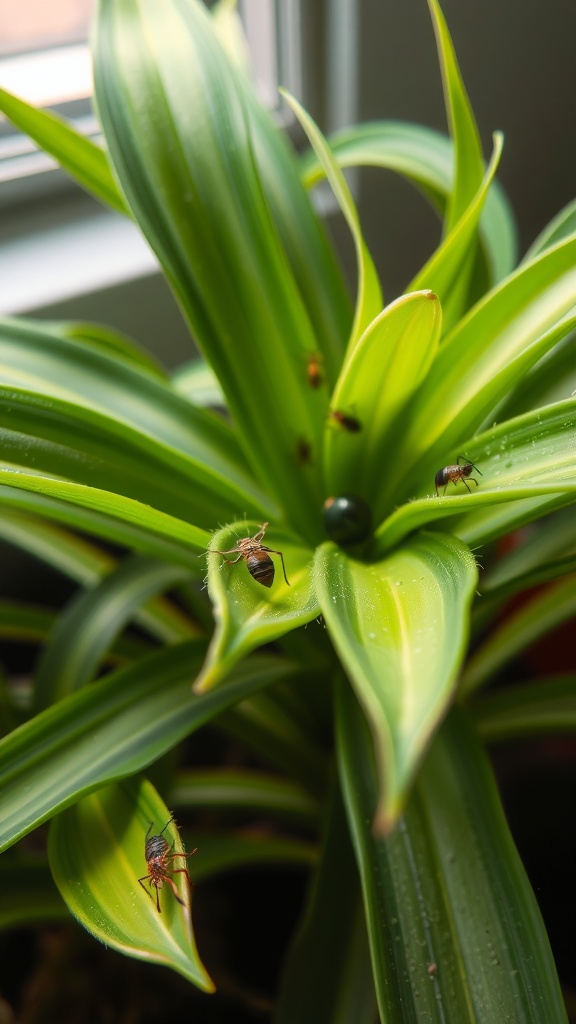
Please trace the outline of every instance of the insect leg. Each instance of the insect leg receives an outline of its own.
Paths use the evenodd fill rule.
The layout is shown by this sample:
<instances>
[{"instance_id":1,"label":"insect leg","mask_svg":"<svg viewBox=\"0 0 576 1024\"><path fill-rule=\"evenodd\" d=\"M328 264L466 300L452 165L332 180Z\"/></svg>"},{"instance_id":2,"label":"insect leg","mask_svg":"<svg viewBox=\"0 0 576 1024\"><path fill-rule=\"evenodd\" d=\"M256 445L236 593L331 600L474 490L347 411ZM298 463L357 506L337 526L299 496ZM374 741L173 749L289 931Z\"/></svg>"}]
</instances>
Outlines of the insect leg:
<instances>
[{"instance_id":1,"label":"insect leg","mask_svg":"<svg viewBox=\"0 0 576 1024\"><path fill-rule=\"evenodd\" d=\"M185 902L178 893L177 888L172 878L167 875L163 875L163 881L167 882L171 887L174 895L177 900L181 905L185 906Z\"/></svg>"},{"instance_id":2,"label":"insect leg","mask_svg":"<svg viewBox=\"0 0 576 1024\"><path fill-rule=\"evenodd\" d=\"M233 560L226 558L226 554L235 553L238 549L232 549L229 551L223 551L215 550L210 553L216 553L222 556L225 560L227 564L235 564L244 557L243 553L239 553L237 558Z\"/></svg>"},{"instance_id":3,"label":"insect leg","mask_svg":"<svg viewBox=\"0 0 576 1024\"><path fill-rule=\"evenodd\" d=\"M286 584L290 585L286 575L284 560L282 552L274 549L272 549L266 546L262 546L261 550L271 553L277 554L281 559L284 577Z\"/></svg>"}]
</instances>

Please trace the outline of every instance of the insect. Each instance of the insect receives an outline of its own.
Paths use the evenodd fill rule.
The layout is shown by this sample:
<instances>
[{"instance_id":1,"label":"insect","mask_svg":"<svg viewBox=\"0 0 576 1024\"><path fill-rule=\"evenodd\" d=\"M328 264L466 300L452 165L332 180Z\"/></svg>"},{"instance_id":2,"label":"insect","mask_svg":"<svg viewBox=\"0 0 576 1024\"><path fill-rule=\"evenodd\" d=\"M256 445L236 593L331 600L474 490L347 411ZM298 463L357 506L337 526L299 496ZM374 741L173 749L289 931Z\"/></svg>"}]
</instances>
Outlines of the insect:
<instances>
[{"instance_id":1,"label":"insect","mask_svg":"<svg viewBox=\"0 0 576 1024\"><path fill-rule=\"evenodd\" d=\"M437 497L439 487L444 486L444 494L449 483L457 484L461 480L471 493L471 490L468 484L468 478L478 486L478 481L471 476L472 470L474 470L482 475L481 471L470 461L459 455L457 459L457 464L449 465L438 471L435 476L435 487Z\"/></svg>"},{"instance_id":2,"label":"insect","mask_svg":"<svg viewBox=\"0 0 576 1024\"><path fill-rule=\"evenodd\" d=\"M298 440L296 450L296 455L299 462L303 465L307 465L311 463L312 459L312 449L310 443L305 439L302 438Z\"/></svg>"},{"instance_id":3,"label":"insect","mask_svg":"<svg viewBox=\"0 0 576 1024\"><path fill-rule=\"evenodd\" d=\"M268 547L261 543L269 523L263 523L258 531L254 536L240 539L234 548L224 551L214 552L222 555L229 564L236 564L240 559L244 559L249 572L253 579L269 589L274 581L275 567L269 554L276 554L281 558L284 577L286 584L290 585L286 575L285 566L282 552ZM233 560L227 559L226 555L238 552L238 557Z\"/></svg>"},{"instance_id":4,"label":"insect","mask_svg":"<svg viewBox=\"0 0 576 1024\"><path fill-rule=\"evenodd\" d=\"M178 873L184 873L190 885L190 877L186 866L178 868L173 866L173 861L177 858L186 858L191 856L196 852L196 848L189 853L175 852L163 835L164 831L173 820L171 817L159 834L155 835L149 835L154 826L151 822L145 837L145 856L147 867L147 874L138 879L139 883L153 901L151 887L156 888L156 903L158 912L161 913L159 891L165 882L171 887L177 901L184 906L184 902L179 895L175 884L171 876Z\"/></svg>"},{"instance_id":5,"label":"insect","mask_svg":"<svg viewBox=\"0 0 576 1024\"><path fill-rule=\"evenodd\" d=\"M330 419L341 426L342 428L350 433L356 433L361 431L362 425L359 420L354 417L337 410L331 410L329 414Z\"/></svg>"},{"instance_id":6,"label":"insect","mask_svg":"<svg viewBox=\"0 0 576 1024\"><path fill-rule=\"evenodd\" d=\"M324 375L322 369L322 356L318 353L312 353L309 357L307 367L308 382L313 389L316 389L320 387L324 381Z\"/></svg>"}]
</instances>

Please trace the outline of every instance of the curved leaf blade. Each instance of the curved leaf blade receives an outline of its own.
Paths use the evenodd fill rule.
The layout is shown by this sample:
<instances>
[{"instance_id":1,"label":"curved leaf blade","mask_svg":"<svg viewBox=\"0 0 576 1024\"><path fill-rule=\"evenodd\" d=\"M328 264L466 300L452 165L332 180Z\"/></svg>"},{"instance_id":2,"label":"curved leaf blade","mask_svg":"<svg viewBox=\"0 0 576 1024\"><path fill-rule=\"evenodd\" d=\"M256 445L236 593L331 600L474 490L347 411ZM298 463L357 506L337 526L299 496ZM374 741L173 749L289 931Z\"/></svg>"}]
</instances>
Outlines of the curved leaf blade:
<instances>
[{"instance_id":1,"label":"curved leaf blade","mask_svg":"<svg viewBox=\"0 0 576 1024\"><path fill-rule=\"evenodd\" d=\"M80 496L75 493L75 485L65 484L55 490L59 497L49 497L50 487L43 492L44 482L50 478L21 474L12 469L4 471L6 476L0 481L0 507L56 522L100 538L108 543L113 542L179 566L186 566L193 575L198 575L198 555L189 551L178 539L172 540L169 523L166 530L149 529L147 524L142 523L132 506L127 517L116 516L112 507L107 515L105 492ZM199 549L203 537L210 538L202 532L195 534Z\"/></svg>"},{"instance_id":2,"label":"curved leaf blade","mask_svg":"<svg viewBox=\"0 0 576 1024\"><path fill-rule=\"evenodd\" d=\"M453 188L448 200L448 207L446 217L446 233L450 232L465 213L481 183L483 175L483 164L480 137L468 96L466 92L447 25L437 0L427 0L436 37L439 58L442 74L446 109L455 151L455 168Z\"/></svg>"},{"instance_id":3,"label":"curved leaf blade","mask_svg":"<svg viewBox=\"0 0 576 1024\"><path fill-rule=\"evenodd\" d=\"M171 647L118 671L64 699L20 727L0 742L0 850L5 849L59 811L106 783L131 775L149 765L186 736L219 714L286 673L287 666L262 657L255 663L246 662L226 685L202 697L192 697L191 684L201 663L204 647L196 641Z\"/></svg>"},{"instance_id":4,"label":"curved leaf blade","mask_svg":"<svg viewBox=\"0 0 576 1024\"><path fill-rule=\"evenodd\" d=\"M373 835L371 821L378 798L378 779L366 724L349 687L342 683L338 691L337 730L339 768L351 832L361 875L379 1009L383 1020L416 1022L425 1019L435 1024L458 1020L459 1024L506 1024L510 1019L522 1024L566 1024L566 1014L546 933L533 893L510 834L490 767L475 735L463 715L453 710L432 744L405 815L395 832L385 840Z\"/></svg>"},{"instance_id":5,"label":"curved leaf blade","mask_svg":"<svg viewBox=\"0 0 576 1024\"><path fill-rule=\"evenodd\" d=\"M41 325L30 321L2 320L0 324L0 370L4 387L9 392L10 386L38 395L38 402L50 412L49 401L68 403L68 415L84 416L88 424L97 422L99 430L109 430L118 440L131 441L149 456L153 453L173 470L192 471L193 467L214 477L222 476L237 485L247 496L259 491L247 466L230 425L206 410L193 406L174 391L169 383L139 366L133 361L120 360L110 352L110 347L69 336L63 323ZM260 492L266 508L271 502Z\"/></svg>"},{"instance_id":6,"label":"curved leaf blade","mask_svg":"<svg viewBox=\"0 0 576 1024\"><path fill-rule=\"evenodd\" d=\"M208 808L229 811L236 815L240 812L260 816L264 814L291 820L301 825L315 827L319 813L319 804L301 785L290 779L251 769L220 767L214 769L185 771L178 774L170 791L170 798L175 807L196 808Z\"/></svg>"},{"instance_id":7,"label":"curved leaf blade","mask_svg":"<svg viewBox=\"0 0 576 1024\"><path fill-rule=\"evenodd\" d=\"M144 856L145 835L151 822L155 825L152 834L157 835L171 816L154 787L146 780L133 780L105 787L85 797L56 818L50 829L48 853L52 874L60 892L70 911L89 932L106 945L132 957L168 966L205 991L214 992L214 986L198 956L191 923L191 893L181 874L171 875L183 905L178 904L168 884L162 887L160 915L155 905L155 889L150 894L153 898L149 900L138 883L139 872L147 874ZM184 853L176 825L172 824L163 835L173 851ZM183 856L173 862L172 869L181 869L189 863Z\"/></svg>"},{"instance_id":8,"label":"curved leaf blade","mask_svg":"<svg viewBox=\"0 0 576 1024\"><path fill-rule=\"evenodd\" d=\"M135 556L125 560L95 587L73 599L60 615L46 647L38 663L35 675L35 710L42 710L88 683L94 676L106 653L139 607L153 596L172 587L188 576L186 569ZM190 638L201 632L191 627Z\"/></svg>"},{"instance_id":9,"label":"curved leaf blade","mask_svg":"<svg viewBox=\"0 0 576 1024\"><path fill-rule=\"evenodd\" d=\"M352 410L360 425L360 430L350 433L330 420L326 426L324 451L326 480L329 493L342 494L349 492L359 495L374 505L373 514L378 519L378 497L381 487L382 467L395 417L427 373L438 347L442 315L439 301L433 292L425 291L403 296L389 305L371 323L358 341L342 371L331 400L332 410L348 412Z\"/></svg>"},{"instance_id":10,"label":"curved leaf blade","mask_svg":"<svg viewBox=\"0 0 576 1024\"><path fill-rule=\"evenodd\" d=\"M567 735L576 731L576 675L543 679L531 684L518 684L496 692L481 695L470 702L468 709L481 738L490 744L517 738L557 734Z\"/></svg>"},{"instance_id":11,"label":"curved leaf blade","mask_svg":"<svg viewBox=\"0 0 576 1024\"><path fill-rule=\"evenodd\" d=\"M274 1017L274 1024L336 1024L351 1020L356 1024L374 1024L376 1017L376 1004L358 875L340 794L334 785L324 823L320 860L313 877L302 915L285 962Z\"/></svg>"},{"instance_id":12,"label":"curved leaf blade","mask_svg":"<svg viewBox=\"0 0 576 1024\"><path fill-rule=\"evenodd\" d=\"M236 662L256 648L279 637L316 617L319 611L309 568L313 550L303 546L292 534L273 526L261 542L267 546L279 547L269 557L276 563L274 582L270 590L251 576L244 556L235 552L223 557L219 552L235 550L241 538L255 536L260 528L254 522L242 521L227 526L212 537L208 553L208 588L213 604L216 627L204 666L195 684L195 692L203 692L222 680ZM281 552L286 570L288 585L283 578ZM234 560L238 561L236 565L225 564Z\"/></svg>"},{"instance_id":13,"label":"curved leaf blade","mask_svg":"<svg viewBox=\"0 0 576 1024\"><path fill-rule=\"evenodd\" d=\"M467 695L488 682L515 656L547 633L576 615L576 574L567 577L547 586L505 619L476 650L467 664L462 679L462 694Z\"/></svg>"},{"instance_id":14,"label":"curved leaf blade","mask_svg":"<svg viewBox=\"0 0 576 1024\"><path fill-rule=\"evenodd\" d=\"M444 334L459 320L467 308L470 281L477 250L477 230L480 216L496 171L502 151L503 139L502 134L495 134L494 139L494 148L491 160L479 189L457 222L436 251L409 285L407 291L429 288L439 296L442 305L443 317L443 328Z\"/></svg>"},{"instance_id":15,"label":"curved leaf blade","mask_svg":"<svg viewBox=\"0 0 576 1024\"><path fill-rule=\"evenodd\" d=\"M43 150L51 155L83 188L110 207L125 215L129 213L110 167L106 153L92 141L80 134L65 121L51 112L37 109L0 88L0 110L23 132L32 138Z\"/></svg>"},{"instance_id":16,"label":"curved leaf blade","mask_svg":"<svg viewBox=\"0 0 576 1024\"><path fill-rule=\"evenodd\" d=\"M0 468L0 483L16 488L59 499L92 511L101 512L122 522L142 528L162 538L166 537L177 541L182 547L182 564L190 564L197 572L197 565L190 557L191 552L198 554L206 549L211 535L206 531L135 500L97 488L45 476L26 473L11 469Z\"/></svg>"},{"instance_id":17,"label":"curved leaf blade","mask_svg":"<svg viewBox=\"0 0 576 1024\"><path fill-rule=\"evenodd\" d=\"M340 167L370 166L389 169L400 174L417 187L440 213L444 212L448 197L452 190L455 164L453 143L444 135L427 127L399 121L375 121L345 129L330 136L329 141L332 152ZM493 181L480 217L479 231L481 247L488 267L488 275L492 284L497 284L516 267L518 246L514 217L504 193L497 181ZM301 157L302 180L309 189L323 177L323 167L310 150Z\"/></svg>"},{"instance_id":18,"label":"curved leaf blade","mask_svg":"<svg viewBox=\"0 0 576 1024\"><path fill-rule=\"evenodd\" d=\"M423 473L434 472L434 465L446 452L459 447L482 423L513 383L570 330L574 319L573 308L576 301L576 238L572 236L518 271L476 305L444 342L427 376L406 413L395 472L390 478L390 493L397 500L412 493Z\"/></svg>"},{"instance_id":19,"label":"curved leaf blade","mask_svg":"<svg viewBox=\"0 0 576 1024\"><path fill-rule=\"evenodd\" d=\"M464 654L468 628L468 612L477 582L476 564L470 551L457 539L438 534L419 534L380 563L366 564L353 561L331 543L318 548L314 570L318 598L331 638L371 725L378 760L379 792L376 826L381 833L393 827L407 799L407 793L426 748L454 693L457 672Z\"/></svg>"},{"instance_id":20,"label":"curved leaf blade","mask_svg":"<svg viewBox=\"0 0 576 1024\"><path fill-rule=\"evenodd\" d=\"M4 506L0 520L0 537L40 559L85 587L96 586L118 563L113 557L88 541L37 516L10 510ZM185 612L163 597L153 598L134 612L134 619L147 633L166 643L173 643L187 639L198 632L198 626Z\"/></svg>"},{"instance_id":21,"label":"curved leaf blade","mask_svg":"<svg viewBox=\"0 0 576 1024\"><path fill-rule=\"evenodd\" d=\"M100 0L94 40L95 83L99 112L115 169L144 234L159 258L199 344L217 374L254 473L280 501L304 535L316 536L319 518L311 511L319 506L318 477L293 457L299 436L315 442L323 424L325 396L304 386L307 361L319 345L276 227L256 159L251 107L245 80L228 59L217 38L203 4L194 1L184 5L172 0Z\"/></svg>"},{"instance_id":22,"label":"curved leaf blade","mask_svg":"<svg viewBox=\"0 0 576 1024\"><path fill-rule=\"evenodd\" d=\"M11 386L0 386L0 436L5 461L84 484L135 499L182 519L193 518L202 526L211 527L221 514L236 515L239 508L261 515L263 508L250 492L252 488L226 459L219 458L216 452L186 456L111 417L80 405Z\"/></svg>"},{"instance_id":23,"label":"curved leaf blade","mask_svg":"<svg viewBox=\"0 0 576 1024\"><path fill-rule=\"evenodd\" d=\"M326 141L316 124L294 97L282 89L282 94L294 112L306 134L322 166L350 230L355 247L358 272L358 279L355 315L348 346L348 354L352 352L358 340L374 318L381 311L383 302L380 284L376 269L363 237L357 209L345 178Z\"/></svg>"}]
</instances>

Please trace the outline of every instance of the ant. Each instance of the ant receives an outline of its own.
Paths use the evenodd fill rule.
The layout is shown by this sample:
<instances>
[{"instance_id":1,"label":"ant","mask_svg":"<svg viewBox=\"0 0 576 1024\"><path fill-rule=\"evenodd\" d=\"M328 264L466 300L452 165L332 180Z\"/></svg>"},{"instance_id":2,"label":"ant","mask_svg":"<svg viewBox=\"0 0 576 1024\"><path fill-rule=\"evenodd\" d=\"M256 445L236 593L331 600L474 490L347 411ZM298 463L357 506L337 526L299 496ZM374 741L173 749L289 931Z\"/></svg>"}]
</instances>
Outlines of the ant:
<instances>
[{"instance_id":1,"label":"ant","mask_svg":"<svg viewBox=\"0 0 576 1024\"><path fill-rule=\"evenodd\" d=\"M159 834L155 835L149 835L153 827L153 821L149 826L145 839L145 856L147 867L147 874L138 879L140 885L153 901L154 899L150 890L153 885L156 890L156 903L158 912L161 913L159 894L164 882L168 883L172 890L177 901L184 906L184 901L179 895L171 875L178 873L184 873L190 886L190 877L186 866L179 868L174 868L170 862L178 858L186 858L191 856L196 852L196 848L189 853L182 852L175 852L163 836L164 830L175 820L171 817ZM148 882L148 889L143 883Z\"/></svg>"},{"instance_id":2,"label":"ant","mask_svg":"<svg viewBox=\"0 0 576 1024\"><path fill-rule=\"evenodd\" d=\"M324 383L324 375L322 369L322 356L318 353L312 353L309 357L307 367L308 382L313 389L317 389Z\"/></svg>"},{"instance_id":3,"label":"ant","mask_svg":"<svg viewBox=\"0 0 576 1024\"><path fill-rule=\"evenodd\" d=\"M436 496L438 496L438 488L444 485L444 495L449 482L456 485L460 480L464 483L470 493L472 493L467 481L469 479L478 486L478 481L471 477L472 470L474 470L482 475L481 471L470 461L459 455L457 459L457 464L449 465L438 471L435 476L435 482Z\"/></svg>"},{"instance_id":4,"label":"ant","mask_svg":"<svg viewBox=\"0 0 576 1024\"><path fill-rule=\"evenodd\" d=\"M234 548L224 551L214 551L224 557L228 564L236 564L240 559L244 559L249 572L253 579L269 589L274 581L275 569L270 553L278 554L281 559L285 582L290 585L286 575L285 566L282 552L268 547L261 543L269 523L263 523L257 533L252 537L240 539ZM238 552L238 557L233 560L227 559L226 555Z\"/></svg>"},{"instance_id":5,"label":"ant","mask_svg":"<svg viewBox=\"0 0 576 1024\"><path fill-rule=\"evenodd\" d=\"M331 410L329 414L329 418L340 425L344 429L350 433L356 433L361 431L362 425L359 420L338 410Z\"/></svg>"}]
</instances>

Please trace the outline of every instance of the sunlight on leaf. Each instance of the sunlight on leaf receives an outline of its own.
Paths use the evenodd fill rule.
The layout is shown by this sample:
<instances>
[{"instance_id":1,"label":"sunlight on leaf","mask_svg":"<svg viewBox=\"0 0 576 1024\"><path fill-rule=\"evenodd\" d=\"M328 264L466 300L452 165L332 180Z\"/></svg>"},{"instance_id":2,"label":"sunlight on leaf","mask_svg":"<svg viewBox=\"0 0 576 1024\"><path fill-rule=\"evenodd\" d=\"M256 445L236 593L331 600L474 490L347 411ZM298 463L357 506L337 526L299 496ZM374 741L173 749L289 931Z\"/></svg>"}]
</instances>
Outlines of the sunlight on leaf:
<instances>
[{"instance_id":1,"label":"sunlight on leaf","mask_svg":"<svg viewBox=\"0 0 576 1024\"><path fill-rule=\"evenodd\" d=\"M183 857L174 861L170 872L183 906L177 901L168 882L159 891L161 913L157 911L155 886L147 896L137 879L147 874L144 853L146 832L152 822L151 835L158 835L172 816L152 785L145 780L131 780L107 786L82 799L55 819L50 830L49 847L50 867L59 890L70 910L83 926L104 944L130 956L168 966L205 991L213 992L214 986L198 957L191 924L191 892L181 873L171 874L187 862ZM175 823L164 834L169 846L182 853L183 849ZM193 864L189 862L189 870L193 876Z\"/></svg>"},{"instance_id":2,"label":"sunlight on leaf","mask_svg":"<svg viewBox=\"0 0 576 1024\"><path fill-rule=\"evenodd\" d=\"M369 324L382 308L383 300L378 275L370 254L363 237L358 212L346 180L325 139L315 123L296 99L284 90L280 91L291 107L303 128L323 168L337 201L350 229L355 246L358 270L358 284L355 317L350 338L348 352L352 352L357 341Z\"/></svg>"},{"instance_id":3,"label":"sunlight on leaf","mask_svg":"<svg viewBox=\"0 0 576 1024\"><path fill-rule=\"evenodd\" d=\"M222 679L239 659L256 648L279 637L316 617L319 612L310 570L313 552L296 541L292 534L272 526L260 542L267 547L277 549L268 556L274 566L274 581L270 589L251 576L245 557L236 550L241 539L256 536L262 525L247 520L227 526L212 537L208 557L208 586L214 609L216 628L205 664L194 686L195 692L201 693ZM284 581L280 551L284 560L288 584ZM227 564L226 560L237 561L235 565ZM230 553L224 557L222 551Z\"/></svg>"},{"instance_id":4,"label":"sunlight on leaf","mask_svg":"<svg viewBox=\"0 0 576 1024\"><path fill-rule=\"evenodd\" d=\"M380 792L376 818L378 831L389 831L405 804L408 790L430 738L444 714L454 690L458 669L464 653L468 629L467 616L478 578L474 557L460 541L446 535L421 533L380 563L366 564L351 560L332 543L319 547L314 568L318 597L329 632L372 728L378 760Z\"/></svg>"},{"instance_id":5,"label":"sunlight on leaf","mask_svg":"<svg viewBox=\"0 0 576 1024\"><path fill-rule=\"evenodd\" d=\"M377 500L382 478L386 476L387 451L396 415L425 376L437 351L443 313L436 295L429 290L400 297L375 318L361 337L344 367L331 400L332 409L352 413L360 425L360 431L350 432L329 420L325 432L325 469L328 489L330 493L341 494L349 490L371 502Z\"/></svg>"}]
</instances>

